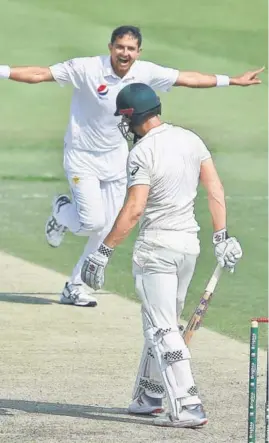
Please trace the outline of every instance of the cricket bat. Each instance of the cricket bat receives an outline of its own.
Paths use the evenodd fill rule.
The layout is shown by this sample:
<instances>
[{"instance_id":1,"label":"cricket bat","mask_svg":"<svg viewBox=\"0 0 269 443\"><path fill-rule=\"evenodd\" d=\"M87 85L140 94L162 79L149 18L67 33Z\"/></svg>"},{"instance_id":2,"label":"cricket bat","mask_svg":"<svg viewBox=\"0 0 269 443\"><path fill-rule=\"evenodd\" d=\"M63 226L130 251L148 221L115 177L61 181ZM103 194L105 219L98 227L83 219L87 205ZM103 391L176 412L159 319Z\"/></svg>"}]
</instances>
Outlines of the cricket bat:
<instances>
[{"instance_id":1,"label":"cricket bat","mask_svg":"<svg viewBox=\"0 0 269 443\"><path fill-rule=\"evenodd\" d=\"M204 293L200 300L199 304L195 310L186 327L183 333L183 337L185 341L186 345L188 345L195 331L198 330L202 323L202 321L205 315L214 292L222 272L222 267L218 264L213 273L207 285Z\"/></svg>"}]
</instances>

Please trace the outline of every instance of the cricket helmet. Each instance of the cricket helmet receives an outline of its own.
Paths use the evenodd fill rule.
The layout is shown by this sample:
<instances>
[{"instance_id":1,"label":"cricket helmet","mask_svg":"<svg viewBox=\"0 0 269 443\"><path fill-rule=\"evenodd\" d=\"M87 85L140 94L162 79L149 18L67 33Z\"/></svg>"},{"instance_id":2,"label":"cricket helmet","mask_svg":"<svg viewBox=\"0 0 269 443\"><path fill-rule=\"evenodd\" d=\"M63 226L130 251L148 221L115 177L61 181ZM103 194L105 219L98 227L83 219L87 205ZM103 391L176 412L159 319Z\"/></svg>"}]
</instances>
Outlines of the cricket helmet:
<instances>
[{"instance_id":1,"label":"cricket helmet","mask_svg":"<svg viewBox=\"0 0 269 443\"><path fill-rule=\"evenodd\" d=\"M122 116L122 121L118 126L125 138L129 139L129 132L135 133L133 129L134 126L138 126L144 122L149 116L160 115L161 113L161 103L159 98L151 87L142 83L134 83L125 86L118 94L116 100L116 109L115 116Z\"/></svg>"}]
</instances>

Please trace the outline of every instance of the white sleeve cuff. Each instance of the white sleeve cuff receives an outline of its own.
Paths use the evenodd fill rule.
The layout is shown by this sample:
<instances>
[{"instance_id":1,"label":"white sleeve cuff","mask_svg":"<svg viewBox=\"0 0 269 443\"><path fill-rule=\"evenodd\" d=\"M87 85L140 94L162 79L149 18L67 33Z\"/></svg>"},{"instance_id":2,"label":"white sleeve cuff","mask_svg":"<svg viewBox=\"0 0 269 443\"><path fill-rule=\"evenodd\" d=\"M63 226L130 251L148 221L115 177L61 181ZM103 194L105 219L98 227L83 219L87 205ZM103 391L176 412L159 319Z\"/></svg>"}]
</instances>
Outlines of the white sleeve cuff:
<instances>
[{"instance_id":1,"label":"white sleeve cuff","mask_svg":"<svg viewBox=\"0 0 269 443\"><path fill-rule=\"evenodd\" d=\"M57 67L59 65L52 65L54 66L49 66L49 68L54 79L61 87L64 87L66 83L66 82L67 81L61 80L59 73L59 71Z\"/></svg>"},{"instance_id":2,"label":"white sleeve cuff","mask_svg":"<svg viewBox=\"0 0 269 443\"><path fill-rule=\"evenodd\" d=\"M130 182L129 182L127 187L129 188L136 185L150 185L150 180L144 179L137 179L136 181Z\"/></svg>"}]
</instances>

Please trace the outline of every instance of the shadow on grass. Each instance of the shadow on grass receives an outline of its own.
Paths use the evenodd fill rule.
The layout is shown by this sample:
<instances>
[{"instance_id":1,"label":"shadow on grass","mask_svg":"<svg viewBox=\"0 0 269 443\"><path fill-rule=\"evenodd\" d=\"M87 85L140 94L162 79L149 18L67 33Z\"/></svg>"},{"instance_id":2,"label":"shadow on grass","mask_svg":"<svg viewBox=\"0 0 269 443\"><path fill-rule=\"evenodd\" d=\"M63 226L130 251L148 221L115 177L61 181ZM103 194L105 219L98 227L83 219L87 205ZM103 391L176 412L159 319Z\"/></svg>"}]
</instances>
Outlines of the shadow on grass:
<instances>
[{"instance_id":1,"label":"shadow on grass","mask_svg":"<svg viewBox=\"0 0 269 443\"><path fill-rule=\"evenodd\" d=\"M18 400L0 399L0 413L5 410L4 415L13 415L10 410L22 411L26 413L35 414L42 414L83 418L91 420L116 422L132 424L138 424L150 426L156 426L155 422L156 416L134 415L129 415L127 408L105 407L93 405L82 405L70 404L52 403ZM192 431L201 431L202 427L190 428L187 428ZM165 414L158 416L164 418L165 418Z\"/></svg>"},{"instance_id":2,"label":"shadow on grass","mask_svg":"<svg viewBox=\"0 0 269 443\"><path fill-rule=\"evenodd\" d=\"M32 414L43 414L84 418L93 420L114 421L118 422L140 424L153 425L153 417L129 416L126 408L104 407L89 405L76 405L70 404L50 403L20 400L0 399L0 415L10 415L11 410L21 411Z\"/></svg>"},{"instance_id":3,"label":"shadow on grass","mask_svg":"<svg viewBox=\"0 0 269 443\"><path fill-rule=\"evenodd\" d=\"M42 304L46 305L51 304L58 304L59 302L52 299L41 297L38 296L40 295L42 296L47 295L51 296L60 295L57 293L0 293L0 302L18 303L27 304Z\"/></svg>"},{"instance_id":4,"label":"shadow on grass","mask_svg":"<svg viewBox=\"0 0 269 443\"><path fill-rule=\"evenodd\" d=\"M27 293L4 292L0 292L0 302L18 303L27 304L42 304L46 305L53 304L60 304L60 302L49 298L39 297L44 295L53 296L59 296L61 293L56 293L50 292L52 293L37 292L31 293L27 292ZM100 291L96 293L99 297L101 295L105 296L110 295L109 293ZM74 307L74 304L64 304L64 306L70 306ZM80 305L75 307L81 307Z\"/></svg>"}]
</instances>

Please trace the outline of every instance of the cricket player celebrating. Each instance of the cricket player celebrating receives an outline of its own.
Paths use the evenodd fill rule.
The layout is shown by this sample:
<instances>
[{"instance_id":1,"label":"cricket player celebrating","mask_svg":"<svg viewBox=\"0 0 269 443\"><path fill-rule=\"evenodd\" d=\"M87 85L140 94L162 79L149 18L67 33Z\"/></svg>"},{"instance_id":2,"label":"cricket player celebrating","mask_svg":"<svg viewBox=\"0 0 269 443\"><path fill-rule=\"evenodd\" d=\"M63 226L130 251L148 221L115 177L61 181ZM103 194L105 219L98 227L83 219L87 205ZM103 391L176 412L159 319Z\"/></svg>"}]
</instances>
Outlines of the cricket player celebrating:
<instances>
[{"instance_id":1,"label":"cricket player celebrating","mask_svg":"<svg viewBox=\"0 0 269 443\"><path fill-rule=\"evenodd\" d=\"M82 280L95 290L101 288L104 282L104 270L115 247L121 243L140 219L140 228L133 252L133 270L136 292L142 303L142 318L145 343L133 395L133 401L129 407L129 413L148 414L162 412L162 398L166 395L169 407L169 419L164 421L157 420L156 424L179 427L192 427L204 425L207 421L190 367L190 353L178 329L178 320L183 308L188 287L193 275L199 250L199 241L197 235L199 228L194 215L194 200L196 196L199 179L207 190L209 207L213 225L213 243L217 261L231 272L242 255L241 247L236 238L228 236L226 224L226 212L224 191L210 154L201 139L191 131L164 123L160 121L161 107L160 100L149 86L139 83L126 86L119 92L116 103L117 107L115 115L123 115L119 127L126 138L131 132L141 139L135 145L129 155L127 163L128 183L128 192L126 201L117 218L111 231L95 253L89 255L82 268Z\"/></svg>"},{"instance_id":2,"label":"cricket player celebrating","mask_svg":"<svg viewBox=\"0 0 269 443\"><path fill-rule=\"evenodd\" d=\"M52 213L46 224L45 233L49 246L58 247L61 243L67 230L79 236L88 236L89 239L84 251L62 293L61 302L83 306L95 306L98 302L83 287L80 275L82 265L86 256L97 249L109 231L124 201L126 190L126 163L128 152L127 143L118 130L119 117L113 115L117 93L125 86L138 81L150 85L154 90L167 91L173 86L183 86L193 88L205 88L230 85L247 86L262 83L258 76L262 69L234 77L222 75L210 75L197 72L186 72L164 67L145 61L138 61L141 50L142 37L138 28L131 26L121 26L113 31L109 47L110 55L76 58L48 67L11 67L0 64L0 77L20 82L35 83L56 81L61 86L71 84L74 88L70 112L70 118L64 141L64 170L69 183L72 199L65 195L54 197Z\"/></svg>"}]
</instances>

